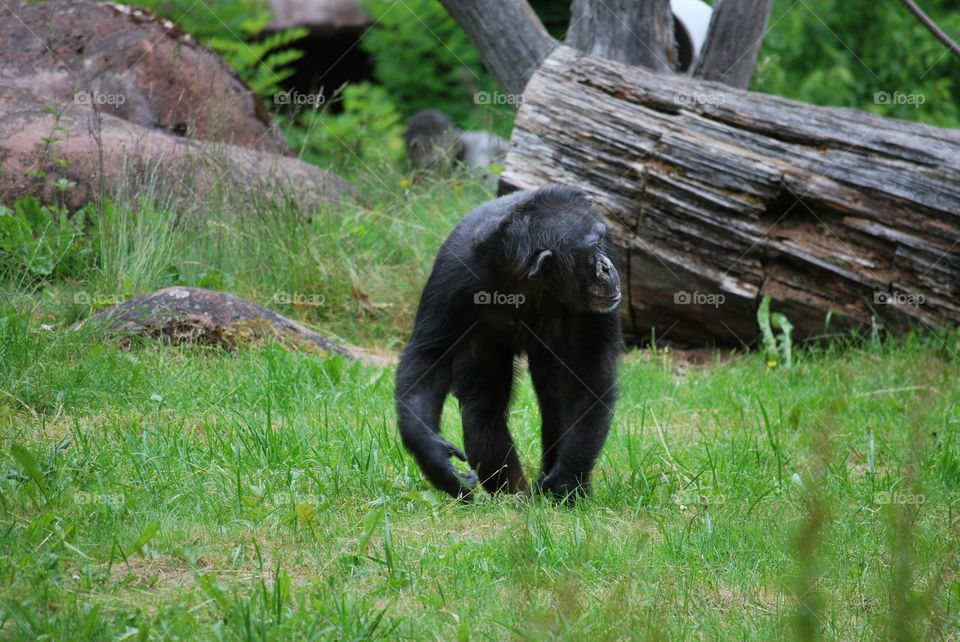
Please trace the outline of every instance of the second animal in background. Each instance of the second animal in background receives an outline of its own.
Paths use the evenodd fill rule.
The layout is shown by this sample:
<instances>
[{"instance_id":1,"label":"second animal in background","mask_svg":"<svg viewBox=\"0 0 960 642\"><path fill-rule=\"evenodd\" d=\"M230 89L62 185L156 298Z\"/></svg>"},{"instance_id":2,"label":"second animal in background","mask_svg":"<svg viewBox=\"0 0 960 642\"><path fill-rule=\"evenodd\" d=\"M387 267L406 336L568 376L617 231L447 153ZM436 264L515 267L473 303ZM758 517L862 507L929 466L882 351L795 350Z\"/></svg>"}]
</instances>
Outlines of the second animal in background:
<instances>
[{"instance_id":1,"label":"second animal in background","mask_svg":"<svg viewBox=\"0 0 960 642\"><path fill-rule=\"evenodd\" d=\"M416 112L408 121L405 137L408 158L413 166L422 169L426 169L444 166L452 166L459 163L468 168L482 170L487 170L490 166L504 161L508 147L508 141L494 134L484 131L460 131L446 114L437 110L427 109Z\"/></svg>"}]
</instances>

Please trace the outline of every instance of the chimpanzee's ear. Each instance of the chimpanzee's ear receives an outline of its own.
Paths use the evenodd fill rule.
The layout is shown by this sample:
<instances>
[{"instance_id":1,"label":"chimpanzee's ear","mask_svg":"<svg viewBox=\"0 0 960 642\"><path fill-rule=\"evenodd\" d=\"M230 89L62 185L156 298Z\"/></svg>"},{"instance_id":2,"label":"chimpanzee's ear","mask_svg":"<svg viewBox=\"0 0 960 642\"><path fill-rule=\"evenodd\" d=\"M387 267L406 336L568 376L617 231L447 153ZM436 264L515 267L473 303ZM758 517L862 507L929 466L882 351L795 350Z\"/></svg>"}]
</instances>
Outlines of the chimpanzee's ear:
<instances>
[{"instance_id":1,"label":"chimpanzee's ear","mask_svg":"<svg viewBox=\"0 0 960 642\"><path fill-rule=\"evenodd\" d=\"M530 279L540 274L544 267L546 260L553 256L553 252L550 250L541 250L535 258L533 265L527 273L526 278Z\"/></svg>"}]
</instances>

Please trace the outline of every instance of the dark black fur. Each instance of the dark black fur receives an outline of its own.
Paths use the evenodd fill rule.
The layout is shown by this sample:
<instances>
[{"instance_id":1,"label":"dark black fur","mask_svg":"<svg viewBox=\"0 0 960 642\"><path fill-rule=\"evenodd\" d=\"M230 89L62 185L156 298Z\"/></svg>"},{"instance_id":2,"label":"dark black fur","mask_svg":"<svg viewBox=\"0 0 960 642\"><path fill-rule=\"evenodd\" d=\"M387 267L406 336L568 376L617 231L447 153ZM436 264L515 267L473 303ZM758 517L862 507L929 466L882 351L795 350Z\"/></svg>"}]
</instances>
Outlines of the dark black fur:
<instances>
[{"instance_id":1,"label":"dark black fur","mask_svg":"<svg viewBox=\"0 0 960 642\"><path fill-rule=\"evenodd\" d=\"M506 423L516 355L526 353L542 416L542 468L536 484L539 491L570 499L589 492L590 475L609 430L614 403L616 362L622 343L617 307L620 297L619 278L611 260L612 249L603 224L584 193L569 187L549 186L537 190L517 192L479 206L462 220L441 247L422 295L412 336L400 359L397 374L396 401L402 439L431 483L453 496L469 500L478 483L490 492L525 492L527 484ZM439 435L441 408L451 387L460 404L466 454ZM478 293L524 296L523 302L478 303ZM468 461L473 470L465 473L454 469L450 457Z\"/></svg>"}]
</instances>

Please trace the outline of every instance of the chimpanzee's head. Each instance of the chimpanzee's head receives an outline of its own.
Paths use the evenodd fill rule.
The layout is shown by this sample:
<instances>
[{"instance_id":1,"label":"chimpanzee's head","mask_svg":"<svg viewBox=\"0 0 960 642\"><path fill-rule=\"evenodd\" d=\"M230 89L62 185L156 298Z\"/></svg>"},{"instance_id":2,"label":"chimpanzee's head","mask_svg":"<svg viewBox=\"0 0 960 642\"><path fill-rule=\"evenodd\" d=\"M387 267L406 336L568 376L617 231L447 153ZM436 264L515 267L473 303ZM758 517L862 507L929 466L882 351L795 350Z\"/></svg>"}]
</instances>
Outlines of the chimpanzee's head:
<instances>
[{"instance_id":1,"label":"chimpanzee's head","mask_svg":"<svg viewBox=\"0 0 960 642\"><path fill-rule=\"evenodd\" d=\"M528 256L527 278L543 283L547 291L555 293L563 303L575 310L605 313L616 309L622 298L619 275L611 259L612 246L607 237L607 226L599 219L599 215L585 194L575 191L577 198L571 200L568 194L562 206L550 212L550 202L542 202L532 218L527 241L532 251Z\"/></svg>"}]
</instances>

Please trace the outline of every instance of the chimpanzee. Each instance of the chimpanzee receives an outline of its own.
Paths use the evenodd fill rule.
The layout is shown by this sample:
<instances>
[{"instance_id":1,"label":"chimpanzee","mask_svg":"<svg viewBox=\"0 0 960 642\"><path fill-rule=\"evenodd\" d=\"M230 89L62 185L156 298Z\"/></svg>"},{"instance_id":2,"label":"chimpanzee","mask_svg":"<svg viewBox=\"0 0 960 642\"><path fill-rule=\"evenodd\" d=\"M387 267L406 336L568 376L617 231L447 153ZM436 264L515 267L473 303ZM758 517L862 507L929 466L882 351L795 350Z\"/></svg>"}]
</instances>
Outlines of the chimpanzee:
<instances>
[{"instance_id":1,"label":"chimpanzee","mask_svg":"<svg viewBox=\"0 0 960 642\"><path fill-rule=\"evenodd\" d=\"M595 206L584 192L567 186L555 185L518 192L482 204L458 224L439 250L418 307L413 332L398 365L395 396L402 442L416 459L430 483L455 497L469 501L479 484L489 492L525 492L529 488L506 423L517 355L526 354L542 418L542 467L534 490L569 502L590 492L590 475L609 431L616 394L616 362L623 345L617 308L621 298L619 275L612 261L612 247ZM439 434L442 405L451 388L461 407L465 453ZM462 473L451 464L451 456L468 462L473 470Z\"/></svg>"}]
</instances>

